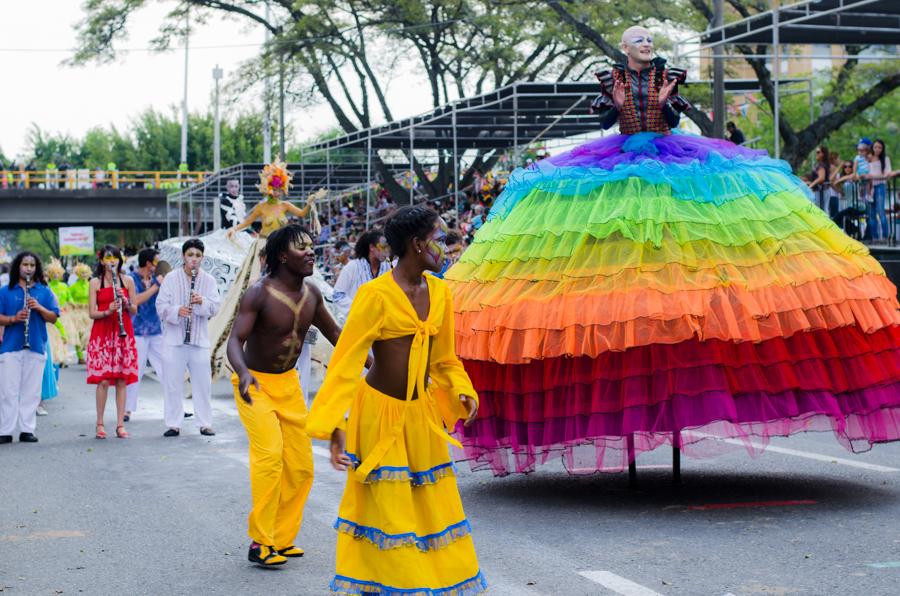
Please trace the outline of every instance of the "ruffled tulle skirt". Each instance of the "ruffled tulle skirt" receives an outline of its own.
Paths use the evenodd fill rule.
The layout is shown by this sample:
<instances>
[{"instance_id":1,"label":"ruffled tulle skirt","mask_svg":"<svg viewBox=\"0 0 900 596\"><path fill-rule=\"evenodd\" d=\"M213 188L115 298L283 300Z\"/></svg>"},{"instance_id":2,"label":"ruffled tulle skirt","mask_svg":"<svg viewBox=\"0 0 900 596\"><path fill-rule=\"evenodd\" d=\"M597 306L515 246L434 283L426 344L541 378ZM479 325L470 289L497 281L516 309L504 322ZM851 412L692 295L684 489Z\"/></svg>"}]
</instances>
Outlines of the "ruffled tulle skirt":
<instances>
[{"instance_id":1,"label":"ruffled tulle skirt","mask_svg":"<svg viewBox=\"0 0 900 596\"><path fill-rule=\"evenodd\" d=\"M435 429L441 422L432 397L406 402L385 395L362 383L348 420L346 451L355 465L350 471L335 527L338 532L336 574L331 584L332 591L343 594L363 594L431 596L468 596L485 592L487 584L479 569L471 534L471 526L465 515L456 483L455 470L446 441ZM361 477L357 472L363 465L371 469ZM390 437L386 452L382 442Z\"/></svg>"},{"instance_id":2,"label":"ruffled tulle skirt","mask_svg":"<svg viewBox=\"0 0 900 596\"><path fill-rule=\"evenodd\" d=\"M482 400L477 423L460 433L474 468L488 467L498 474L529 471L559 453L570 472L620 471L638 454L668 443L695 455L711 455L740 437L756 453L768 438L808 430L828 430L855 452L900 437L900 320L896 289L864 246L846 236L809 199L806 187L783 162L724 141L680 134L609 136L515 172L468 250L446 276L455 297L457 350Z\"/></svg>"}]
</instances>

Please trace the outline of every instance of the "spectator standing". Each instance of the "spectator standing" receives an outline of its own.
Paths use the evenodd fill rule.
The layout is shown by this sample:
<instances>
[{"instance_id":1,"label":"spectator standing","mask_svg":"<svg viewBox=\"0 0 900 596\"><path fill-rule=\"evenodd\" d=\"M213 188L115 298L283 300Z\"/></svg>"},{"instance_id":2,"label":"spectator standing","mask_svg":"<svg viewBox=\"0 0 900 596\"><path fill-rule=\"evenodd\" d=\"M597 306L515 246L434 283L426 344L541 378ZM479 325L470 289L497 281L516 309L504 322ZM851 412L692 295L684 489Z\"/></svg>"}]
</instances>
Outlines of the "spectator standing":
<instances>
[{"instance_id":1,"label":"spectator standing","mask_svg":"<svg viewBox=\"0 0 900 596\"><path fill-rule=\"evenodd\" d=\"M337 308L338 322L344 321L350 311L350 307L357 292L362 285L389 271L391 267L388 257L390 251L385 237L380 231L367 231L360 236L356 243L354 251L356 258L348 263L342 270L334 286L333 301Z\"/></svg>"},{"instance_id":2,"label":"spectator standing","mask_svg":"<svg viewBox=\"0 0 900 596\"><path fill-rule=\"evenodd\" d=\"M730 121L726 124L726 128L728 132L728 138L733 144L738 145L743 145L745 142L745 138L744 134L741 130L737 128L734 122Z\"/></svg>"},{"instance_id":3,"label":"spectator standing","mask_svg":"<svg viewBox=\"0 0 900 596\"><path fill-rule=\"evenodd\" d=\"M886 148L883 140L877 138L872 145L872 149L868 157L869 172L866 176L872 186L872 199L867 210L867 217L871 222L871 226L875 227L875 220L873 216L877 216L880 221L882 236L876 241L882 243L887 241L889 234L889 229L886 210L887 180L891 175L891 163L886 154Z\"/></svg>"}]
</instances>

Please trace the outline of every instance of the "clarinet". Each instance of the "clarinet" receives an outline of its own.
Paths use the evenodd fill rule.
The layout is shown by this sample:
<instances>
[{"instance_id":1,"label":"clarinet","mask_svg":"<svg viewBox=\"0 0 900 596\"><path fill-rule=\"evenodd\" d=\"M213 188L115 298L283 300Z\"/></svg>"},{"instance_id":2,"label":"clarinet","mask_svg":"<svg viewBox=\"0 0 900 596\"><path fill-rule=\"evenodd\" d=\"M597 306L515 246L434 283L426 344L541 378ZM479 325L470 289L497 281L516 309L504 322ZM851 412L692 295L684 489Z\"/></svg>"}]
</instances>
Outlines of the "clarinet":
<instances>
[{"instance_id":1,"label":"clarinet","mask_svg":"<svg viewBox=\"0 0 900 596\"><path fill-rule=\"evenodd\" d=\"M113 286L115 298L118 302L117 311L119 330L118 337L126 337L127 333L124 326L122 303L123 296L122 295L120 282L118 276L118 272L114 271L112 267L110 267L113 280Z\"/></svg>"},{"instance_id":2,"label":"clarinet","mask_svg":"<svg viewBox=\"0 0 900 596\"><path fill-rule=\"evenodd\" d=\"M189 294L188 307L190 311L185 328L185 333L183 341L184 344L191 344L191 334L193 311L193 306L192 299L195 287L197 272L196 268L191 268L191 281Z\"/></svg>"},{"instance_id":3,"label":"clarinet","mask_svg":"<svg viewBox=\"0 0 900 596\"><path fill-rule=\"evenodd\" d=\"M31 275L25 275L24 302L24 306L27 316L24 322L24 342L23 349L27 350L30 349L29 336L29 324L31 309L29 305L30 297L28 289L31 282Z\"/></svg>"}]
</instances>

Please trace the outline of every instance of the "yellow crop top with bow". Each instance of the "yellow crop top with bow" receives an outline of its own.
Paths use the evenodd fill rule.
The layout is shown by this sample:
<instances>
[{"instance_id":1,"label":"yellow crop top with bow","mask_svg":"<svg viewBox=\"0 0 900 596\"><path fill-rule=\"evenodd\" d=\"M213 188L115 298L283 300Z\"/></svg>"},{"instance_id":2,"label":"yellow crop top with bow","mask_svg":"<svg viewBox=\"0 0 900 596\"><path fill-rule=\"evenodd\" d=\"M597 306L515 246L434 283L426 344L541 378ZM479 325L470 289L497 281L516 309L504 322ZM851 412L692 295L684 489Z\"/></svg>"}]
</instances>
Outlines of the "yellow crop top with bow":
<instances>
[{"instance_id":1,"label":"yellow crop top with bow","mask_svg":"<svg viewBox=\"0 0 900 596\"><path fill-rule=\"evenodd\" d=\"M325 380L318 392L308 417L306 431L313 438L330 439L334 429L342 425L344 417L364 380L360 378L369 349L375 341L412 336L408 365L406 398L408 404L415 388L420 399L426 397L426 370L439 391L433 393L444 424L452 430L457 420L465 417L465 410L458 398L463 394L478 399L469 377L455 352L453 307L449 287L441 280L431 275L424 275L428 285L430 304L429 314L425 321L420 320L412 304L390 272L361 286L355 298L333 354ZM428 339L432 343L429 363Z\"/></svg>"}]
</instances>

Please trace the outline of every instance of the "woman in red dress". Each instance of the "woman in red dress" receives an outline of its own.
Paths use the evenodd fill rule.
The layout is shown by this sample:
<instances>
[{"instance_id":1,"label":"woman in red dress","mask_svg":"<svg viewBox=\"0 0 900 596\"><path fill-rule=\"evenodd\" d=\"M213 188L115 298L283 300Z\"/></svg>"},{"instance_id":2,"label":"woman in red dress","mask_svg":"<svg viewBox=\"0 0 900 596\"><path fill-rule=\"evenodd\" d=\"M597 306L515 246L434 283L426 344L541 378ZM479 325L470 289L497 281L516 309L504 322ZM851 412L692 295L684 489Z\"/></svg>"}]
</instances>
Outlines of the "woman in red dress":
<instances>
[{"instance_id":1,"label":"woman in red dress","mask_svg":"<svg viewBox=\"0 0 900 596\"><path fill-rule=\"evenodd\" d=\"M126 385L137 382L138 368L136 344L131 317L137 310L137 306L129 298L135 295L134 284L130 276L121 276L123 261L120 249L109 244L100 251L94 276L90 281L89 290L90 318L94 320L87 349L88 384L96 384L96 400L97 416L96 439L105 439L104 414L110 384L114 384L116 391L117 421L116 434L117 438L127 438L128 434L124 428ZM116 298L116 285L121 296Z\"/></svg>"}]
</instances>

